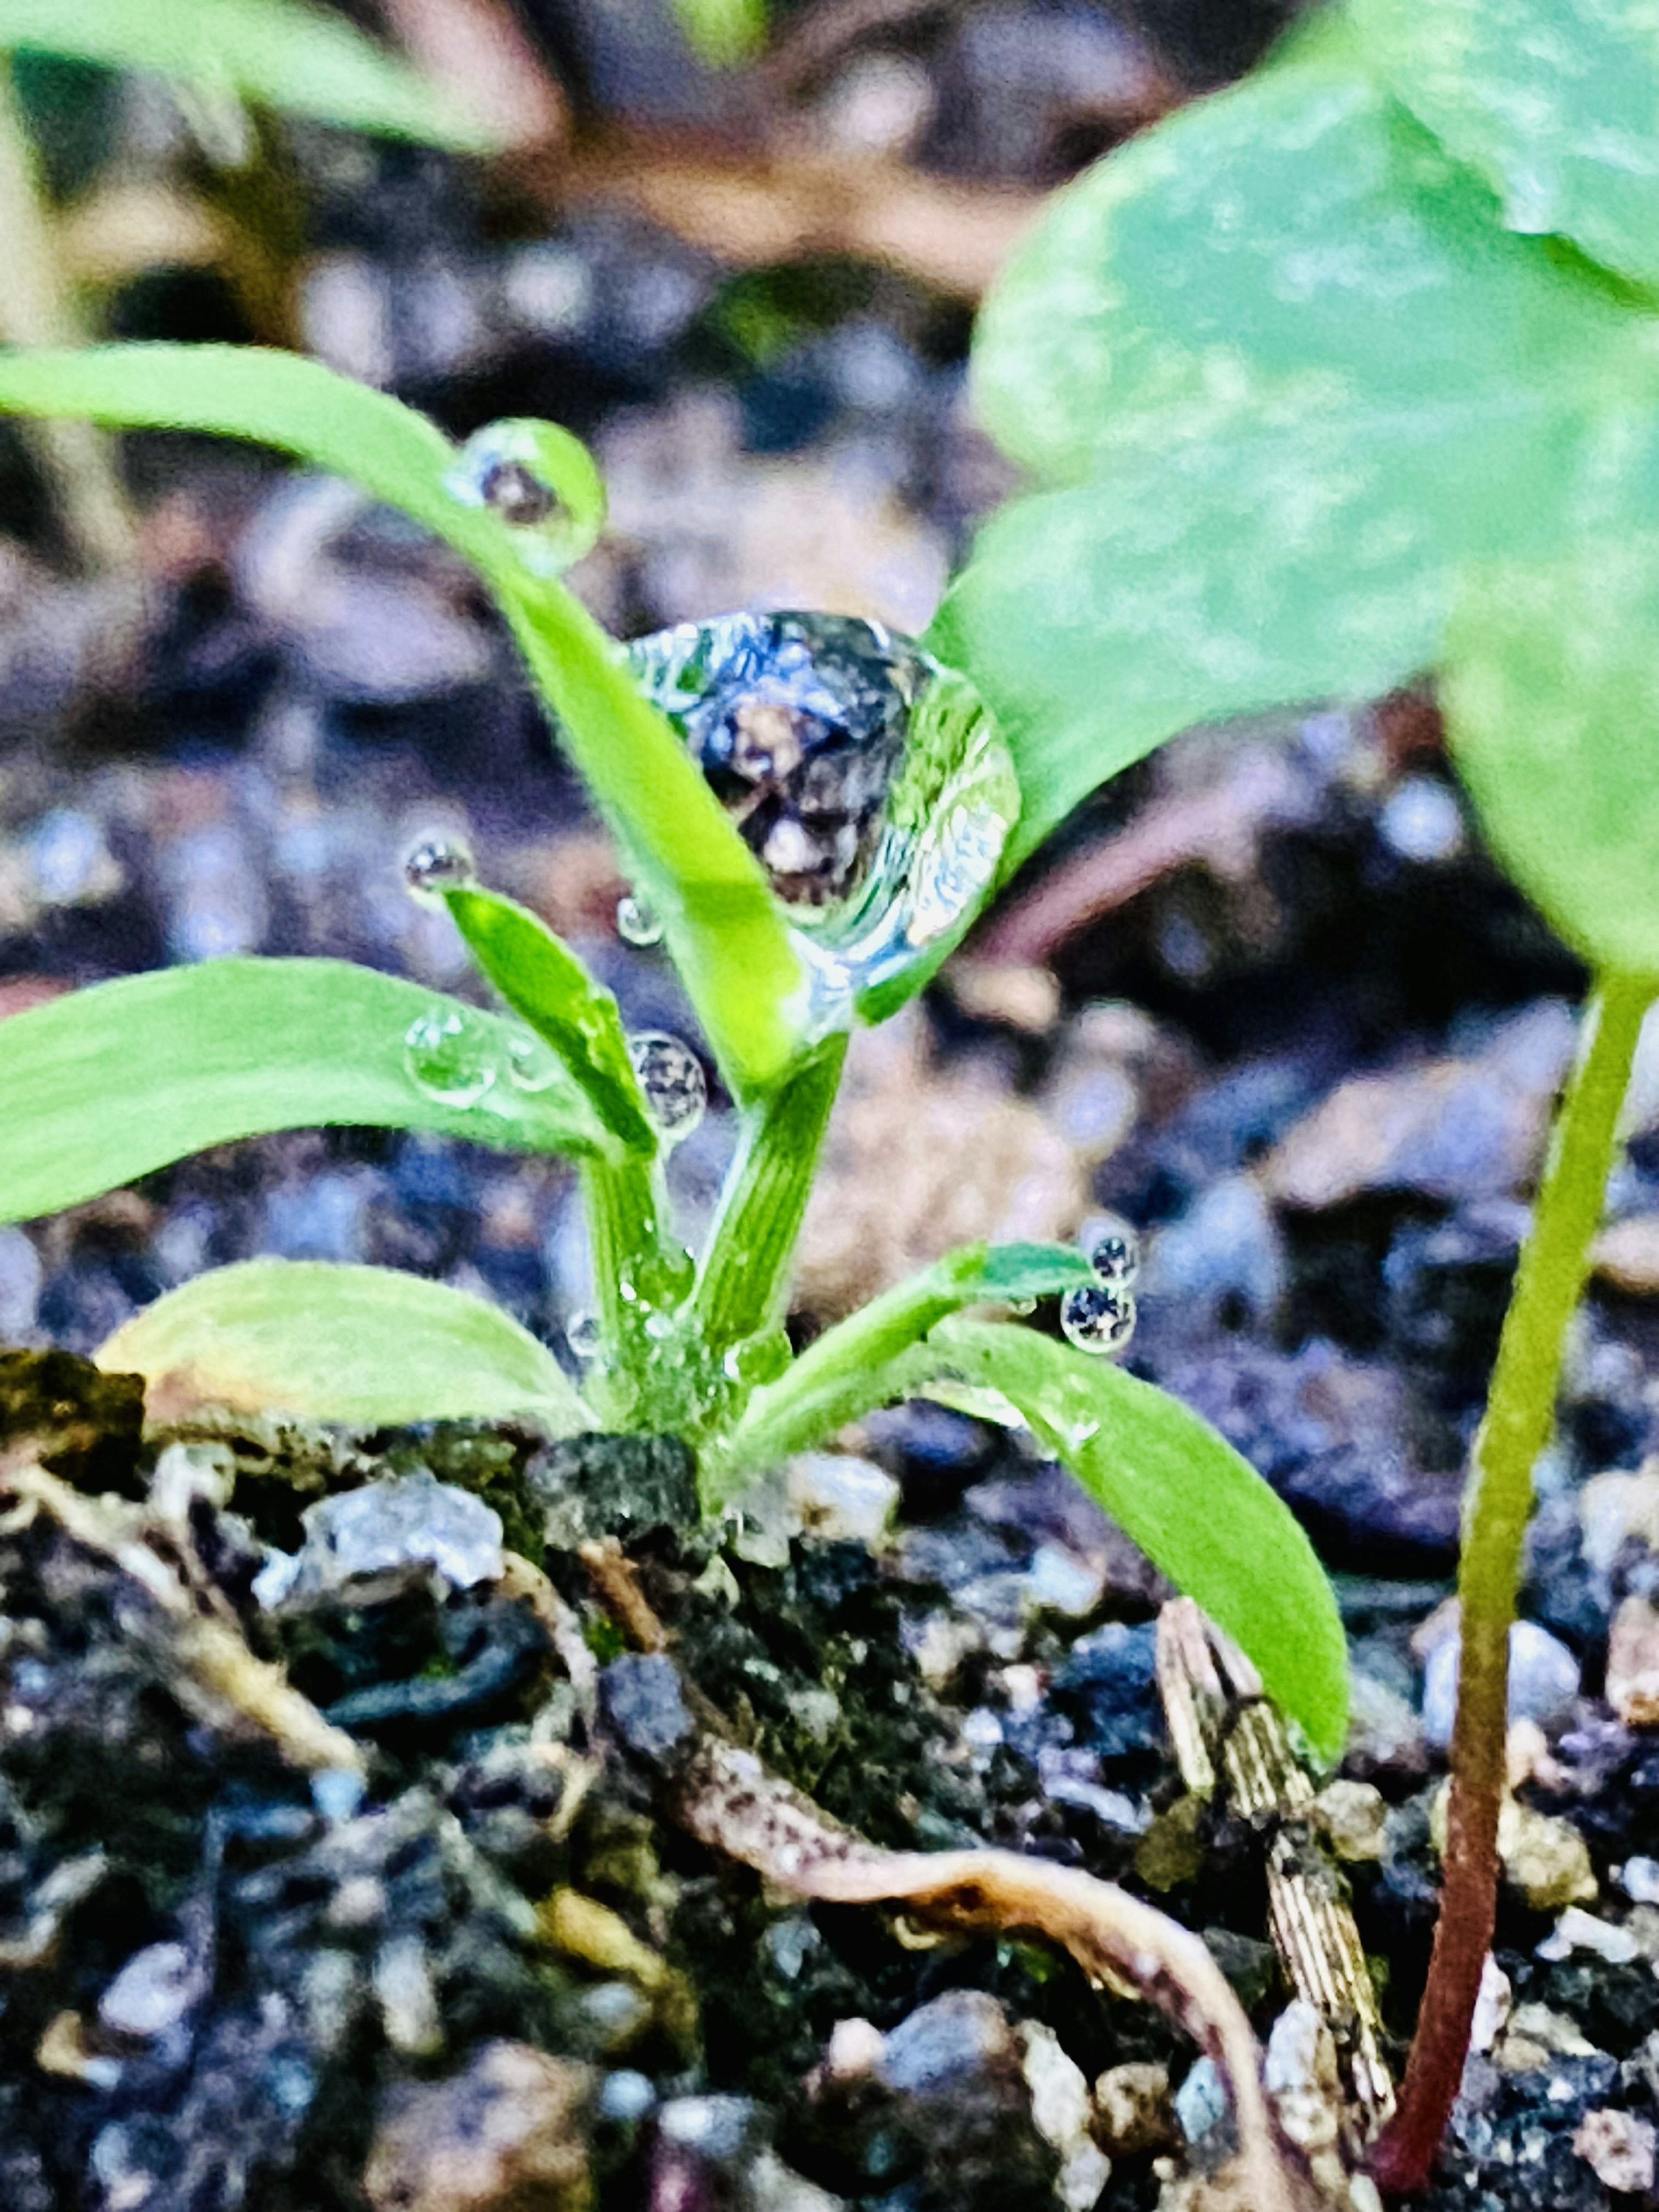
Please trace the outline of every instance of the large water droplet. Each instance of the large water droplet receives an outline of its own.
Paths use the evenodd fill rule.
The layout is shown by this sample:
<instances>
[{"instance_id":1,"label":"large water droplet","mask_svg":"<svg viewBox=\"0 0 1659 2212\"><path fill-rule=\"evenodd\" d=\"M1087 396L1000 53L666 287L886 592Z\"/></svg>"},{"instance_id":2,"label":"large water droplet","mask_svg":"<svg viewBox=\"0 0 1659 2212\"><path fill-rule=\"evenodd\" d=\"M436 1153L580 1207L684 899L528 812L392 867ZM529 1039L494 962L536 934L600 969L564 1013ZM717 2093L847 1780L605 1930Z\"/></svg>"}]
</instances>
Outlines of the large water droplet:
<instances>
[{"instance_id":1,"label":"large water droplet","mask_svg":"<svg viewBox=\"0 0 1659 2212\"><path fill-rule=\"evenodd\" d=\"M615 918L617 934L628 944L640 949L649 949L659 944L664 933L664 924L648 903L631 893L619 899Z\"/></svg>"},{"instance_id":2,"label":"large water droplet","mask_svg":"<svg viewBox=\"0 0 1659 2212\"><path fill-rule=\"evenodd\" d=\"M728 1348L723 1356L722 1367L728 1380L751 1389L776 1381L791 1365L793 1355L787 1332L779 1328L743 1340Z\"/></svg>"},{"instance_id":3,"label":"large water droplet","mask_svg":"<svg viewBox=\"0 0 1659 2212\"><path fill-rule=\"evenodd\" d=\"M605 497L602 482L592 459L579 440L556 425L531 418L513 418L490 423L467 440L447 479L448 490L467 505L489 509L512 531L518 556L534 574L556 576L591 549L605 523Z\"/></svg>"},{"instance_id":4,"label":"large water droplet","mask_svg":"<svg viewBox=\"0 0 1659 2212\"><path fill-rule=\"evenodd\" d=\"M485 1017L467 1007L436 1006L416 1018L404 1035L404 1063L416 1087L441 1103L461 1109L475 1104L494 1087L498 1073L495 1036Z\"/></svg>"},{"instance_id":5,"label":"large water droplet","mask_svg":"<svg viewBox=\"0 0 1659 2212\"><path fill-rule=\"evenodd\" d=\"M407 854L403 866L406 885L411 894L425 904L441 907L445 891L473 888L477 881L472 852L462 839L431 835L419 840Z\"/></svg>"},{"instance_id":6,"label":"large water droplet","mask_svg":"<svg viewBox=\"0 0 1659 2212\"><path fill-rule=\"evenodd\" d=\"M1102 1284L1076 1285L1066 1293L1061 1303L1060 1320L1064 1334L1075 1347L1094 1354L1109 1354L1122 1351L1129 1342L1135 1327L1136 1308L1133 1295Z\"/></svg>"},{"instance_id":7,"label":"large water droplet","mask_svg":"<svg viewBox=\"0 0 1659 2212\"><path fill-rule=\"evenodd\" d=\"M1111 1289L1126 1290L1133 1285L1139 1273L1141 1256L1139 1234L1128 1223L1110 1217L1093 1226L1089 1243L1089 1261L1102 1283Z\"/></svg>"},{"instance_id":8,"label":"large water droplet","mask_svg":"<svg viewBox=\"0 0 1659 2212\"><path fill-rule=\"evenodd\" d=\"M929 971L961 934L990 889L1018 807L1018 790L1006 745L972 687L910 641L861 619L812 614L734 615L656 634L629 648L641 684L676 724L787 907L814 985L821 1027L844 1024L856 999L871 1012L914 970Z\"/></svg>"},{"instance_id":9,"label":"large water droplet","mask_svg":"<svg viewBox=\"0 0 1659 2212\"><path fill-rule=\"evenodd\" d=\"M702 1063L684 1040L665 1032L644 1031L629 1036L628 1048L647 1108L665 1146L675 1144L690 1135L702 1121L707 1107L707 1083Z\"/></svg>"}]
</instances>

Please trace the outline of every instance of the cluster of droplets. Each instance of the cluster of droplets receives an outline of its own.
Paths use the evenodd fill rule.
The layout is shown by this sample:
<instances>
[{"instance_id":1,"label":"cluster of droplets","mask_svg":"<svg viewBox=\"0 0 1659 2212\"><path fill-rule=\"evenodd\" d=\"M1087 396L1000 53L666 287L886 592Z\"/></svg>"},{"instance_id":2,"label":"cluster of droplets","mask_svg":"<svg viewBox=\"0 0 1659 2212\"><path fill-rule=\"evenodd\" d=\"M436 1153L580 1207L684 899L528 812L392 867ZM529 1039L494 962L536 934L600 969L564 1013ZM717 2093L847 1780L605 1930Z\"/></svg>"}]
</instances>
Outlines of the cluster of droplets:
<instances>
[{"instance_id":1,"label":"cluster of droplets","mask_svg":"<svg viewBox=\"0 0 1659 2212\"><path fill-rule=\"evenodd\" d=\"M1073 1286L1062 1297L1060 1317L1063 1334L1079 1350L1102 1356L1121 1352L1130 1342L1136 1324L1137 1309L1132 1289L1140 1269L1139 1238L1129 1224L1114 1219L1095 1236L1088 1255L1097 1279L1093 1283Z\"/></svg>"},{"instance_id":2,"label":"cluster of droplets","mask_svg":"<svg viewBox=\"0 0 1659 2212\"><path fill-rule=\"evenodd\" d=\"M459 1110L473 1107L497 1091L530 1095L544 1092L561 1082L566 1073L555 1053L531 1031L513 1030L471 1007L441 1001L423 1011L410 1024L404 1036L404 1066L415 1086L434 1102Z\"/></svg>"}]
</instances>

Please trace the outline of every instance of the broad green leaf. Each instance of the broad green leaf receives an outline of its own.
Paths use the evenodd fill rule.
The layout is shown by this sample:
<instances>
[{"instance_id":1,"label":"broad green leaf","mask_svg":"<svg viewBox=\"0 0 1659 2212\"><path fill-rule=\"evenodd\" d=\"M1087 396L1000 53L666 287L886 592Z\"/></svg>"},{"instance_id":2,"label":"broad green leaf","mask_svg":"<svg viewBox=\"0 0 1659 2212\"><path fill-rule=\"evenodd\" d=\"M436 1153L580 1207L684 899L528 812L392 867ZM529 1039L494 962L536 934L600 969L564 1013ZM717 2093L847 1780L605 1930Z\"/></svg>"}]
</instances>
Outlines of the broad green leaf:
<instances>
[{"instance_id":1,"label":"broad green leaf","mask_svg":"<svg viewBox=\"0 0 1659 2212\"><path fill-rule=\"evenodd\" d=\"M1493 564L1472 572L1455 617L1441 690L1454 760L1477 805L1486 833L1508 871L1592 965L1631 974L1659 974L1659 539L1650 528L1591 540L1550 562Z\"/></svg>"},{"instance_id":2,"label":"broad green leaf","mask_svg":"<svg viewBox=\"0 0 1659 2212\"><path fill-rule=\"evenodd\" d=\"M223 88L256 103L352 128L471 151L489 151L501 143L498 134L407 64L337 14L296 0L0 0L0 50L34 50Z\"/></svg>"},{"instance_id":3,"label":"broad green leaf","mask_svg":"<svg viewBox=\"0 0 1659 2212\"><path fill-rule=\"evenodd\" d=\"M1097 786L1184 728L1254 709L1336 696L1366 699L1406 680L1435 659L1462 559L1503 550L1545 552L1558 540L1583 434L1571 401L1496 392L1491 401L1424 410L1386 406L1302 427L1239 423L1154 456L1126 457L1090 483L1015 501L989 521L935 623L930 644L969 672L1000 721L1018 766L1023 809L1004 868L1025 857Z\"/></svg>"},{"instance_id":4,"label":"broad green leaf","mask_svg":"<svg viewBox=\"0 0 1659 2212\"><path fill-rule=\"evenodd\" d=\"M260 1259L208 1272L157 1300L114 1333L95 1356L106 1371L143 1374L151 1411L174 1419L204 1406L243 1412L273 1412L361 1427L449 1419L533 1417L556 1437L578 1433L592 1425L592 1415L548 1350L501 1310L467 1293L412 1275L374 1267Z\"/></svg>"},{"instance_id":5,"label":"broad green leaf","mask_svg":"<svg viewBox=\"0 0 1659 2212\"><path fill-rule=\"evenodd\" d=\"M639 891L662 919L673 955L724 1074L738 1094L753 1095L777 1081L796 1052L807 1010L804 971L762 871L665 718L640 694L617 647L549 572L549 542L540 528L516 529L480 496L480 474L496 456L496 434L526 425L491 426L458 450L422 416L314 363L265 349L154 344L94 348L82 352L0 352L0 413L88 418L114 428L189 428L270 444L356 482L441 536L479 570L508 620L571 753L621 845ZM538 452L538 465L560 473L548 487L580 517L590 507L591 463L579 469L562 441Z\"/></svg>"},{"instance_id":6,"label":"broad green leaf","mask_svg":"<svg viewBox=\"0 0 1659 2212\"><path fill-rule=\"evenodd\" d=\"M1210 1425L1176 1399L1104 1360L1029 1331L1000 1324L951 1320L934 1328L928 1345L955 1374L1000 1393L1018 1407L1038 1439L1055 1452L1152 1561L1239 1644L1257 1668L1268 1692L1327 1759L1340 1756L1347 1728L1346 1642L1331 1589L1306 1535L1267 1484Z\"/></svg>"},{"instance_id":7,"label":"broad green leaf","mask_svg":"<svg viewBox=\"0 0 1659 2212\"><path fill-rule=\"evenodd\" d=\"M980 410L1000 444L1046 479L1072 481L1110 453L1227 428L1242 415L1291 428L1498 405L1624 379L1635 320L1602 287L1560 265L1543 245L1504 232L1491 195L1398 108L1339 36L1327 36L1228 92L1197 102L1105 158L1060 194L993 289L975 336L972 373Z\"/></svg>"},{"instance_id":8,"label":"broad green leaf","mask_svg":"<svg viewBox=\"0 0 1659 2212\"><path fill-rule=\"evenodd\" d=\"M1370 59L1399 98L1458 157L1482 173L1499 195L1506 222L1517 232L1564 234L1605 264L1642 283L1659 283L1659 15L1650 0L1351 0L1350 13Z\"/></svg>"},{"instance_id":9,"label":"broad green leaf","mask_svg":"<svg viewBox=\"0 0 1659 2212\"><path fill-rule=\"evenodd\" d=\"M576 957L530 911L499 893L472 885L446 890L444 902L479 968L511 1007L545 1041L586 1092L600 1120L626 1150L650 1155L657 1150L658 1134L644 1105L613 995L594 982Z\"/></svg>"},{"instance_id":10,"label":"broad green leaf","mask_svg":"<svg viewBox=\"0 0 1659 2212\"><path fill-rule=\"evenodd\" d=\"M615 1145L581 1090L520 1027L415 984L346 963L318 959L231 958L142 974L76 992L0 1022L0 1220L23 1220L79 1202L205 1148L258 1133L332 1124L431 1130L502 1148L600 1154Z\"/></svg>"},{"instance_id":11,"label":"broad green leaf","mask_svg":"<svg viewBox=\"0 0 1659 2212\"><path fill-rule=\"evenodd\" d=\"M706 1453L702 1476L711 1504L720 1504L745 1473L818 1443L855 1418L903 1395L935 1370L932 1355L918 1349L937 1322L967 1307L986 1304L1020 1307L1097 1279L1089 1261L1074 1247L1037 1243L992 1246L978 1243L953 1251L890 1290L818 1337L776 1382L756 1389L736 1431L723 1448Z\"/></svg>"},{"instance_id":12,"label":"broad green leaf","mask_svg":"<svg viewBox=\"0 0 1659 2212\"><path fill-rule=\"evenodd\" d=\"M931 642L978 683L1014 748L1024 805L1008 865L1024 857L1096 785L1186 726L1275 704L1376 694L1429 665L1437 654L1457 567L1466 557L1546 550L1559 539L1596 411L1659 385L1654 325L1539 243L1504 233L1486 186L1455 165L1359 67L1340 21L1242 87L1194 106L1113 155L1065 193L1001 281L983 316L974 358L981 406L1006 447L1064 489L1016 502L991 521L936 622Z\"/></svg>"}]
</instances>

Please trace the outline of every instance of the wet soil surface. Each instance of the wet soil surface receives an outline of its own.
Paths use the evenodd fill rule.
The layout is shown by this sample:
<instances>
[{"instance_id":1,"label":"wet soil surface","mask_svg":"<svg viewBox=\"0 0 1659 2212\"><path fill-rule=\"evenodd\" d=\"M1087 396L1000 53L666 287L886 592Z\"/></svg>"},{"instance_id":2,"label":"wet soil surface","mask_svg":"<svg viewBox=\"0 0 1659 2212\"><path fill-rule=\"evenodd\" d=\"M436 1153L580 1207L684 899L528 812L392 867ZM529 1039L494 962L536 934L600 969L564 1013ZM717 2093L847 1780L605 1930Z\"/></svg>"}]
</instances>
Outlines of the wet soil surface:
<instances>
[{"instance_id":1,"label":"wet soil surface","mask_svg":"<svg viewBox=\"0 0 1659 2212\"><path fill-rule=\"evenodd\" d=\"M643 2207L659 2212L1151 2206L1225 2141L1215 2085L1173 2030L1035 1943L939 1939L897 1914L799 1905L694 1844L664 1808L661 1768L690 1697L843 1821L895 1846L1003 1843L1127 1882L1205 1933L1265 2035L1289 1997L1267 1933L1264 1834L1183 1797L1153 1679L1158 1578L1057 1469L944 1407L899 1408L794 1471L720 1541L685 1538L688 1468L672 1441L555 1447L511 1431L326 1438L286 1427L142 1437L137 1393L76 1360L156 1294L209 1267L259 1253L394 1264L495 1296L560 1349L590 1291L565 1171L416 1138L313 1132L231 1147L52 1221L0 1231L1 1427L94 1516L17 1497L0 1510L0 2203L29 2212ZM1111 1209L1145 1237L1134 1364L1215 1419L1302 1516L1339 1583L1356 1670L1353 1744L1319 1815L1397 2037L1409 2029L1433 1925L1436 1805L1450 1729L1457 1496L1583 977L1481 854L1418 699L1182 742L1090 805L912 1018L866 1042L801 1258L802 1334L945 1244L980 1234L1071 1235ZM474 586L446 555L339 488L192 441L131 441L149 595L61 577L25 454L0 444L0 1014L100 977L231 951L327 952L469 989L448 923L403 895L402 855L422 834L465 835L485 878L537 905L619 994L631 1027L687 1029L664 962L617 936L617 874ZM467 431L493 414L546 411L593 439L617 526L577 581L624 635L750 605L828 607L921 629L973 520L1007 485L965 413L963 309L912 281L854 268L737 275L629 216L590 209L540 229L433 157L298 140L313 227L307 342ZM1659 1052L1645 1052L1528 1549L1496 1978L1436 2194L1436 2212L1655 2204L1659 2039ZM915 156L953 173L1054 182L1083 44L1104 68L1097 15L992 6L894 53L936 101ZM224 1666L227 1650L270 1661L362 1757L356 1778L294 1742ZM133 286L115 326L154 336L239 336L233 302L195 277ZM669 1657L629 1650L577 1550L615 1530L672 1638ZM1244 15L1165 7L1162 63L1196 83L1241 64ZM733 1133L720 1098L674 1166L688 1226L706 1217ZM1008 25L1041 63L1008 95Z\"/></svg>"}]
</instances>

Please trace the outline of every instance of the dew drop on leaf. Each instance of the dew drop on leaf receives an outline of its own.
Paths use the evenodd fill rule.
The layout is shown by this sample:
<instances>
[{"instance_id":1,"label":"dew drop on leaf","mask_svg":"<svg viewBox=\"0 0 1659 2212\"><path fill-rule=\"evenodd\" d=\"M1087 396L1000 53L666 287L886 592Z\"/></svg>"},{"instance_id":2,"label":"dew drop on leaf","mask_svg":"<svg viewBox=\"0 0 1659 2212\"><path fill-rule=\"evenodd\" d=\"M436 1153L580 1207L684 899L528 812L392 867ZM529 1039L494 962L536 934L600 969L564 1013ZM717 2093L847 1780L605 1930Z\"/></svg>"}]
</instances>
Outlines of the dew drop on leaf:
<instances>
[{"instance_id":1,"label":"dew drop on leaf","mask_svg":"<svg viewBox=\"0 0 1659 2212\"><path fill-rule=\"evenodd\" d=\"M647 902L630 893L619 900L615 918L617 934L628 944L639 949L649 949L659 944L664 933L663 923Z\"/></svg>"},{"instance_id":2,"label":"dew drop on leaf","mask_svg":"<svg viewBox=\"0 0 1659 2212\"><path fill-rule=\"evenodd\" d=\"M1090 1262L1102 1284L1115 1290L1127 1290L1139 1277L1140 1267L1140 1244L1138 1232L1127 1223L1114 1219L1097 1225L1091 1238L1089 1251Z\"/></svg>"},{"instance_id":3,"label":"dew drop on leaf","mask_svg":"<svg viewBox=\"0 0 1659 2212\"><path fill-rule=\"evenodd\" d=\"M728 1380L752 1389L777 1380L790 1366L793 1355L787 1331L774 1328L744 1340L726 1349L721 1364Z\"/></svg>"},{"instance_id":4,"label":"dew drop on leaf","mask_svg":"<svg viewBox=\"0 0 1659 2212\"><path fill-rule=\"evenodd\" d=\"M440 907L446 890L473 889L477 880L472 853L461 839L434 836L423 837L411 848L404 862L404 880L410 892L424 904Z\"/></svg>"},{"instance_id":5,"label":"dew drop on leaf","mask_svg":"<svg viewBox=\"0 0 1659 2212\"><path fill-rule=\"evenodd\" d=\"M690 1134L702 1121L707 1103L707 1083L702 1063L684 1041L663 1031L642 1031L629 1036L629 1051L648 1109L665 1144L675 1144Z\"/></svg>"},{"instance_id":6,"label":"dew drop on leaf","mask_svg":"<svg viewBox=\"0 0 1659 2212\"><path fill-rule=\"evenodd\" d=\"M601 1342L601 1329L597 1316L590 1313L580 1313L571 1316L566 1326L566 1340L571 1352L577 1358L585 1361L593 1358L599 1352Z\"/></svg>"},{"instance_id":7,"label":"dew drop on leaf","mask_svg":"<svg viewBox=\"0 0 1659 2212\"><path fill-rule=\"evenodd\" d=\"M549 1089L560 1080L565 1071L557 1055L543 1040L529 1030L513 1031L507 1041L506 1055L507 1079L514 1090L532 1095Z\"/></svg>"},{"instance_id":8,"label":"dew drop on leaf","mask_svg":"<svg viewBox=\"0 0 1659 2212\"><path fill-rule=\"evenodd\" d=\"M1060 1324L1066 1339L1078 1349L1094 1354L1109 1354L1123 1351L1133 1335L1136 1319L1135 1301L1127 1291L1115 1289L1104 1283L1076 1285L1066 1292L1060 1305Z\"/></svg>"},{"instance_id":9,"label":"dew drop on leaf","mask_svg":"<svg viewBox=\"0 0 1659 2212\"><path fill-rule=\"evenodd\" d=\"M584 445L560 426L531 418L513 418L488 424L467 440L446 481L452 494L467 506L486 508L511 532L517 556L532 574L556 576L591 549L605 523L603 481Z\"/></svg>"},{"instance_id":10,"label":"dew drop on leaf","mask_svg":"<svg viewBox=\"0 0 1659 2212\"><path fill-rule=\"evenodd\" d=\"M848 617L781 612L733 615L662 631L630 646L629 657L643 688L675 725L785 905L815 988L821 1028L845 1025L855 1000L897 988L911 969L930 972L988 896L1019 806L1012 757L994 721L968 681L884 626Z\"/></svg>"},{"instance_id":11,"label":"dew drop on leaf","mask_svg":"<svg viewBox=\"0 0 1659 2212\"><path fill-rule=\"evenodd\" d=\"M405 1067L417 1088L441 1103L461 1109L475 1104L492 1089L498 1078L495 1040L485 1018L466 1007L436 1006L417 1017L406 1031L404 1042Z\"/></svg>"}]
</instances>

